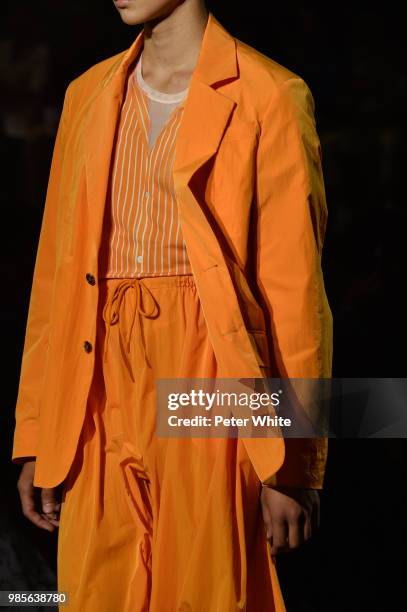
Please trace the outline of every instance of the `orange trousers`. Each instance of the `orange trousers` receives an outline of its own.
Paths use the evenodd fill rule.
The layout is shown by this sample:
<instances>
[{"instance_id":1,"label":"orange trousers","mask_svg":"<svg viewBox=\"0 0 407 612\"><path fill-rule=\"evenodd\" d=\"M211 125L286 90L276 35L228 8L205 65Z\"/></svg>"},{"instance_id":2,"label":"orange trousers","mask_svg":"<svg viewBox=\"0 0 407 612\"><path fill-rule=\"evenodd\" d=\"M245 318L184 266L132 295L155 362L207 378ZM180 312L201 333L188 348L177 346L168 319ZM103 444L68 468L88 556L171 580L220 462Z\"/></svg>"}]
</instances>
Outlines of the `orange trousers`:
<instances>
[{"instance_id":1,"label":"orange trousers","mask_svg":"<svg viewBox=\"0 0 407 612\"><path fill-rule=\"evenodd\" d=\"M217 367L193 277L193 275L136 279L99 279L100 293L94 375L88 399L85 420L74 461L64 483L58 541L58 590L68 592L69 603L60 610L80 612L271 612L285 610L274 563L269 553L260 506L260 484L242 444L235 439L177 438L158 438L155 434L155 378L217 377Z\"/></svg>"}]
</instances>

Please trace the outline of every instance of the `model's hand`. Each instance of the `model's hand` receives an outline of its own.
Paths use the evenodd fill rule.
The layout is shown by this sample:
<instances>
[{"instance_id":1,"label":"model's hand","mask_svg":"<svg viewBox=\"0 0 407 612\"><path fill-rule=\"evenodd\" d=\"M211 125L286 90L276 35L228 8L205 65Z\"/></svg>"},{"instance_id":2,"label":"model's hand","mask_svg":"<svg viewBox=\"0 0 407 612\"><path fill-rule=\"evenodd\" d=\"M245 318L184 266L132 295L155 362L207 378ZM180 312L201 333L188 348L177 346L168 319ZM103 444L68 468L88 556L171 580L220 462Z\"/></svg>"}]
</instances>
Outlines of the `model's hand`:
<instances>
[{"instance_id":1,"label":"model's hand","mask_svg":"<svg viewBox=\"0 0 407 612\"><path fill-rule=\"evenodd\" d=\"M289 488L282 487L276 488L263 486L261 494L261 502L263 517L266 527L267 537L270 542L272 556L297 548L311 537L312 533L318 528L320 517L320 503L318 491L311 489Z\"/></svg>"},{"instance_id":2,"label":"model's hand","mask_svg":"<svg viewBox=\"0 0 407 612\"><path fill-rule=\"evenodd\" d=\"M38 490L33 484L35 464L35 460L28 460L23 465L17 485L21 502L23 514L27 518L38 527L50 531L54 531L59 524L59 516L60 504L57 500L57 496L56 489L41 489L40 495L37 494Z\"/></svg>"}]
</instances>

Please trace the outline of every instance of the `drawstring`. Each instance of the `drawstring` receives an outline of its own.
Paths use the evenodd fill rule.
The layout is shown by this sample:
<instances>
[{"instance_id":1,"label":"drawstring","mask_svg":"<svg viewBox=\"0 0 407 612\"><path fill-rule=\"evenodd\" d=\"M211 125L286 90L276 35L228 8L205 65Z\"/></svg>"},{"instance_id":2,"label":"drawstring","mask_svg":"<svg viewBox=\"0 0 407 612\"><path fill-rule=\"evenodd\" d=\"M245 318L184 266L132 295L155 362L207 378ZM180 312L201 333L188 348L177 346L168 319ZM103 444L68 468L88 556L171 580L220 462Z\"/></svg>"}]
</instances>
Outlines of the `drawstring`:
<instances>
[{"instance_id":1,"label":"drawstring","mask_svg":"<svg viewBox=\"0 0 407 612\"><path fill-rule=\"evenodd\" d=\"M130 341L136 315L138 320L138 329L140 336L145 359L148 365L146 350L142 339L141 316L152 318L157 317L159 310L158 305L150 290L144 282L138 278L132 279L125 279L116 286L112 295L107 301L103 309L103 318L107 325L107 331L104 349L104 361L106 361L107 349L110 330L110 326L116 324L119 320L119 331L120 337L124 340L126 331L122 329L123 317L119 318L119 313L126 289L133 288L136 293L136 302L132 317L132 321L129 334L127 340L126 350L130 355L131 345ZM142 288L148 294L151 305L150 311L143 310Z\"/></svg>"}]
</instances>

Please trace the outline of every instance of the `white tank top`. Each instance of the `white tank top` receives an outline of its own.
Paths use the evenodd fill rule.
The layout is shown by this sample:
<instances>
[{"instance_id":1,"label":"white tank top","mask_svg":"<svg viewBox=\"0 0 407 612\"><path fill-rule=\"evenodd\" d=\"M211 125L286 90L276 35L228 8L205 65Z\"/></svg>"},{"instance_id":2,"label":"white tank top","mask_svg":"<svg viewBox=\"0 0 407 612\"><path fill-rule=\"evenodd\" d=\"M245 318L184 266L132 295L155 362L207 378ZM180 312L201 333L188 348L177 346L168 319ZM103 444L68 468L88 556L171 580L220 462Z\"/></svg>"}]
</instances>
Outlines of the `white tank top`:
<instances>
[{"instance_id":1,"label":"white tank top","mask_svg":"<svg viewBox=\"0 0 407 612\"><path fill-rule=\"evenodd\" d=\"M148 98L148 111L150 119L149 146L150 151L162 128L172 112L186 96L189 88L173 94L161 92L153 88L144 81L142 74L142 52L141 52L136 64L135 70L137 82L139 86L146 94Z\"/></svg>"}]
</instances>

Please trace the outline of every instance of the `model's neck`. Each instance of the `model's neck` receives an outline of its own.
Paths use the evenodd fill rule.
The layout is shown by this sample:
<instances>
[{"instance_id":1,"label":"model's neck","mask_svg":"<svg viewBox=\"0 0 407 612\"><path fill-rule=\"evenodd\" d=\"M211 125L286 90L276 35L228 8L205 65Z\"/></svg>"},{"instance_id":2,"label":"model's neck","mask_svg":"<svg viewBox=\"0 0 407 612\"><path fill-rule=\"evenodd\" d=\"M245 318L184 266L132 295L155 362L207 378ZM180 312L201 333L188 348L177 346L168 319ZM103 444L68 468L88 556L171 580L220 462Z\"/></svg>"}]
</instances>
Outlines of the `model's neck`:
<instances>
[{"instance_id":1,"label":"model's neck","mask_svg":"<svg viewBox=\"0 0 407 612\"><path fill-rule=\"evenodd\" d=\"M192 72L197 62L208 17L208 12L203 1L184 1L165 19L144 23L143 73L143 77L148 81L154 82L165 81L168 75L173 75L177 80L177 74L180 81L187 79Z\"/></svg>"}]
</instances>

